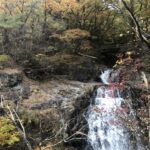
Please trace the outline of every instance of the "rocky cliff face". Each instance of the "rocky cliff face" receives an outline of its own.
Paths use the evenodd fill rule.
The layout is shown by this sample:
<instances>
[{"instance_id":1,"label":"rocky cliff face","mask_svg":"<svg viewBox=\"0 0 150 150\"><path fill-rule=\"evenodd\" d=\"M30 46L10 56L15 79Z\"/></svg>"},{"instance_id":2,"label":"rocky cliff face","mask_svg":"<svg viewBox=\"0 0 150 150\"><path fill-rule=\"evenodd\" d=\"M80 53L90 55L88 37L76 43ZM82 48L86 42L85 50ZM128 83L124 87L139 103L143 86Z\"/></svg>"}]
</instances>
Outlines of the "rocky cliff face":
<instances>
[{"instance_id":1,"label":"rocky cliff face","mask_svg":"<svg viewBox=\"0 0 150 150\"><path fill-rule=\"evenodd\" d=\"M85 135L82 135L82 131L84 133L87 128L87 126L83 115L87 107L88 107L90 98L94 90L96 83L93 82L89 83L85 83L78 81L73 81L59 78L51 79L41 82L32 80L27 78L21 70L17 67L15 67L8 66L0 70L0 79L1 83L0 94L4 105L8 105L16 110L25 127L27 136L33 148L38 149L48 146L47 150L50 149L64 149L69 150L74 149L69 146L75 144L78 136L82 137L84 143L85 139ZM11 148L7 148L11 150L12 148L18 150L22 149L26 150L27 148L23 141L12 146ZM70 142L75 141L73 144Z\"/></svg>"},{"instance_id":2,"label":"rocky cliff face","mask_svg":"<svg viewBox=\"0 0 150 150\"><path fill-rule=\"evenodd\" d=\"M90 102L90 98L93 96L93 92L97 83L91 80L98 78L99 70L103 68L103 67L98 66L90 60L84 58L80 58L80 62L76 57L65 56L62 58L60 58L56 61L48 58L50 66L46 71L42 70L43 74L40 74L41 70L45 64L41 64L39 69L37 73L37 68L32 68L33 66L29 69L25 70L25 74L34 79L38 76L41 77L37 79L44 78L47 73L49 75L42 82L30 79L25 76L23 71L17 66L9 63L7 66L1 68L0 73L0 96L3 101L4 105L8 104L16 110L25 127L28 138L31 144L33 149L38 150L82 150L85 144L87 139L86 135L88 127L84 115ZM149 93L149 89L142 82L140 71L138 73L135 66L136 64L138 68L137 62L130 61L131 64L126 63L121 65L116 68L120 70L121 74L120 73L121 78L119 82L127 87L129 87L132 89L134 97L133 106L137 113L139 118L139 121L142 127L145 128L145 118L140 113L143 108L147 107ZM18 143L9 148L7 147L3 149L27 150L26 144L22 141ZM144 135L147 131L146 129L143 133L143 138L147 136ZM74 59L74 63L71 64L72 59ZM0 110L1 116L3 112ZM134 73L134 76L129 76ZM63 58L63 64L61 63ZM131 68L135 68L132 71ZM89 81L86 84L85 81ZM147 138L144 142L146 143ZM144 94L144 97L141 96Z\"/></svg>"}]
</instances>

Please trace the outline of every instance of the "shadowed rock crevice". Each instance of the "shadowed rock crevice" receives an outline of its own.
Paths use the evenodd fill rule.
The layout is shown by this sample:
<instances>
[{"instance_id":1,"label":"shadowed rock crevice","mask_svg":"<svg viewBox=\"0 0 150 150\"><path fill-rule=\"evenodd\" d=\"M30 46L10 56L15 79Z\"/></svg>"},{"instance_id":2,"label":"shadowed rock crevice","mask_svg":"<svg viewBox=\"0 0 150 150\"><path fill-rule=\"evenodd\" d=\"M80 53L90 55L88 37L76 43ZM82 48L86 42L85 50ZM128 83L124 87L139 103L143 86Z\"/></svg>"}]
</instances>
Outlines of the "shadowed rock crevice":
<instances>
[{"instance_id":1,"label":"shadowed rock crevice","mask_svg":"<svg viewBox=\"0 0 150 150\"><path fill-rule=\"evenodd\" d=\"M40 55L37 55L32 59L24 64L25 69L24 70L25 74L30 78L34 79L43 80L54 78L56 79L59 78L65 79L74 80L85 82L91 81L91 80L95 79L97 75L100 70L99 69L105 65L100 65L93 59L87 57L75 55L67 54L57 54L53 56L49 56L42 54L38 54Z\"/></svg>"}]
</instances>

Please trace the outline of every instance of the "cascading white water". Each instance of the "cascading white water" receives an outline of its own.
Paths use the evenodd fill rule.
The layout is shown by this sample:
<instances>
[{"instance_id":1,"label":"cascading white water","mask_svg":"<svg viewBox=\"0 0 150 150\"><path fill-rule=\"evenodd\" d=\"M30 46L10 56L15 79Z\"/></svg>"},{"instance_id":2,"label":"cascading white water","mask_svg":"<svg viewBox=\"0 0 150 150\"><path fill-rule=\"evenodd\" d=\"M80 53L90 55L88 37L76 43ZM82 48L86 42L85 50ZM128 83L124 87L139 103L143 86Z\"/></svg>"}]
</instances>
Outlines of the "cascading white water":
<instances>
[{"instance_id":1,"label":"cascading white water","mask_svg":"<svg viewBox=\"0 0 150 150\"><path fill-rule=\"evenodd\" d=\"M102 73L101 78L103 82L106 85L100 86L97 90L97 94L93 104L90 105L86 118L89 126L88 136L88 140L93 150L138 150L138 148L133 148L130 143L130 135L126 127L126 124L121 117L123 118L127 117L127 111L128 111L127 107L123 109L122 104L123 104L125 99L121 98L120 91L117 85L118 84L113 83L116 77L118 76L116 72L113 72L113 70L107 70Z\"/></svg>"}]
</instances>

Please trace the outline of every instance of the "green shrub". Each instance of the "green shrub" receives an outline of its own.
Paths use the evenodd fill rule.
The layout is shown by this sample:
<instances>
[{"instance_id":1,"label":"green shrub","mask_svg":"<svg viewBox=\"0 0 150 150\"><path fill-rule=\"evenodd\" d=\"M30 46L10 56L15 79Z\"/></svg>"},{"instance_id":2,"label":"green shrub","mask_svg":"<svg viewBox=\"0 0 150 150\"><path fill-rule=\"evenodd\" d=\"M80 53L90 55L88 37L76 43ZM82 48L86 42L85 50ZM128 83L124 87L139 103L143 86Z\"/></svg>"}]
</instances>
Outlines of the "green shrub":
<instances>
[{"instance_id":1,"label":"green shrub","mask_svg":"<svg viewBox=\"0 0 150 150\"><path fill-rule=\"evenodd\" d=\"M0 146L8 145L12 145L20 140L19 138L19 134L16 130L16 127L12 124L10 120L4 117L0 117Z\"/></svg>"},{"instance_id":2,"label":"green shrub","mask_svg":"<svg viewBox=\"0 0 150 150\"><path fill-rule=\"evenodd\" d=\"M7 55L0 55L0 62L6 62L10 60L10 57Z\"/></svg>"}]
</instances>

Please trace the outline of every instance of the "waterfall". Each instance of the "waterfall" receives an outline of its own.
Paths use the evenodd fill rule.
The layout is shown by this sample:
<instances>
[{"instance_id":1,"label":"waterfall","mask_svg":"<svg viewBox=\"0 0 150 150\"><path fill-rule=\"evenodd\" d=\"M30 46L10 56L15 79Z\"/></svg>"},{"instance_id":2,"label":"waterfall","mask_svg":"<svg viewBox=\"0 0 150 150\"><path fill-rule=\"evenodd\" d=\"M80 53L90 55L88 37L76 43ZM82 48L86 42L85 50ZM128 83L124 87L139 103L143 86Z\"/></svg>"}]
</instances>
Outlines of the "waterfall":
<instances>
[{"instance_id":1,"label":"waterfall","mask_svg":"<svg viewBox=\"0 0 150 150\"><path fill-rule=\"evenodd\" d=\"M90 145L87 149L98 150L142 150L143 148L134 145L130 143L130 139L131 137L127 127L127 124L124 119L127 118L129 113L131 113L131 112L128 107L124 106L125 100L122 98L120 89L118 83L117 85L118 72L111 70L105 70L100 77L104 85L98 87L96 92L96 96L93 102L90 103L89 109L86 115L86 117L88 124L89 128L88 135L88 141Z\"/></svg>"}]
</instances>

